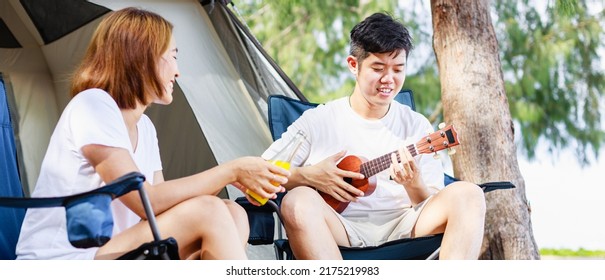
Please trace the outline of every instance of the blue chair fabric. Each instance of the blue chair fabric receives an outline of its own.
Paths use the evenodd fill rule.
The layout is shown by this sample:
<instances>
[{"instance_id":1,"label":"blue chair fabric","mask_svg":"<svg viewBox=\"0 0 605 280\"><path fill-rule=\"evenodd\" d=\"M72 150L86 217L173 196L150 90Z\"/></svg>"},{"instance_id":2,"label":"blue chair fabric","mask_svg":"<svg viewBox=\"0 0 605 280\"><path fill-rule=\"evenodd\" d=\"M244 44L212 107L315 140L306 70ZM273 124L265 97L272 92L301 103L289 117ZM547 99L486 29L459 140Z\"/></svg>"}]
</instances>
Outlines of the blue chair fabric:
<instances>
[{"instance_id":1,"label":"blue chair fabric","mask_svg":"<svg viewBox=\"0 0 605 280\"><path fill-rule=\"evenodd\" d=\"M23 197L24 194L20 182L17 164L17 157L11 120L3 78L0 75L0 178L0 196L17 197ZM0 218L2 230L0 230L0 259L15 259L15 246L18 239L21 226L25 213L25 209L15 208L0 208Z\"/></svg>"}]
</instances>

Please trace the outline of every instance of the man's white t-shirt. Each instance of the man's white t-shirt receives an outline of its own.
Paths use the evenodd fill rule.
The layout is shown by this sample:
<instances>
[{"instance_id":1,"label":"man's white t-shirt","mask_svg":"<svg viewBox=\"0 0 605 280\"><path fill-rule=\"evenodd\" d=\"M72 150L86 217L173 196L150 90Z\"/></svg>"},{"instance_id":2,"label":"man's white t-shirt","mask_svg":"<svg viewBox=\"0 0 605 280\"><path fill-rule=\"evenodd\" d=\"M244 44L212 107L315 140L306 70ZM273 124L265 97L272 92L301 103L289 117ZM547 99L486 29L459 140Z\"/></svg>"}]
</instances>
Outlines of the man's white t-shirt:
<instances>
[{"instance_id":1,"label":"man's white t-shirt","mask_svg":"<svg viewBox=\"0 0 605 280\"><path fill-rule=\"evenodd\" d=\"M350 106L348 97L344 97L306 111L288 129L279 140L272 144L262 157L268 159L276 153L300 130L304 132L307 140L301 146L293 161L291 166L302 166L315 164L343 150L347 150L347 155L362 156L369 160L395 152L401 147L416 143L427 136L427 131L434 130L429 122L424 116L397 102L393 102L386 115L378 120L367 120L355 113ZM391 211L405 207L410 207L411 202L404 187L389 179L389 173L388 169L375 175L377 179L376 190L370 196L362 197L356 202L351 202L341 215L346 218L362 219L367 216L368 211ZM422 177L429 188L436 191L444 187L444 177L442 163L430 155L420 155L415 158L421 170Z\"/></svg>"},{"instance_id":2,"label":"man's white t-shirt","mask_svg":"<svg viewBox=\"0 0 605 280\"><path fill-rule=\"evenodd\" d=\"M128 150L141 173L145 175L147 181L153 184L154 172L162 170L156 131L149 118L144 114L137 124L138 132L138 142L134 152L123 117L117 104L107 92L99 89L89 89L76 95L65 108L51 137L47 152L42 163L40 174L32 197L43 197L64 196L89 191L105 185L94 169L82 154L81 149L84 145L94 144L122 148ZM80 249L73 247L69 242L67 237L65 211L63 207L28 209L22 227L16 251L19 259L93 259L98 248ZM117 199L111 203L114 222L113 235L117 234L139 222L140 218Z\"/></svg>"}]
</instances>

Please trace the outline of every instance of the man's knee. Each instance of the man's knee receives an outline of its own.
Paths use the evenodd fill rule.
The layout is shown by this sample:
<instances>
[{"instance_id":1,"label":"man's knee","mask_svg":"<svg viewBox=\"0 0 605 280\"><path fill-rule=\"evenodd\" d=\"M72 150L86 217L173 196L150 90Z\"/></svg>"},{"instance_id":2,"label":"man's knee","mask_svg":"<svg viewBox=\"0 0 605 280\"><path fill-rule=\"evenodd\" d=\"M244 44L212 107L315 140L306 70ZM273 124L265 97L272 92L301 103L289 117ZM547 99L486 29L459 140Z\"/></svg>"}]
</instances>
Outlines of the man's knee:
<instances>
[{"instance_id":1,"label":"man's knee","mask_svg":"<svg viewBox=\"0 0 605 280\"><path fill-rule=\"evenodd\" d=\"M475 184L469 182L463 181L460 181L453 183L446 188L450 190L453 194L454 200L458 201L460 207L467 208L474 208L480 213L484 215L486 210L485 197L483 190Z\"/></svg>"},{"instance_id":2,"label":"man's knee","mask_svg":"<svg viewBox=\"0 0 605 280\"><path fill-rule=\"evenodd\" d=\"M284 220L291 223L300 221L301 218L309 217L312 213L313 210L318 208L317 202L318 204L317 198L320 197L316 191L310 188L306 187L298 187L289 191L284 197L281 204L281 212Z\"/></svg>"}]
</instances>

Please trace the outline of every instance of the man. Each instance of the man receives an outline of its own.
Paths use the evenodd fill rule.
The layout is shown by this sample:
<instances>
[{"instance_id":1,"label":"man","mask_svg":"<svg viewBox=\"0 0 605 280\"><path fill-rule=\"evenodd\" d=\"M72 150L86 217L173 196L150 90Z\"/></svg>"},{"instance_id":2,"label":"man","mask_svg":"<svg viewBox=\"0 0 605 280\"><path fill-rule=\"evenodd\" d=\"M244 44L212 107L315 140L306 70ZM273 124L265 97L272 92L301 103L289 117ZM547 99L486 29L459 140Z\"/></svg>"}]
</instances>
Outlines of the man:
<instances>
[{"instance_id":1,"label":"man","mask_svg":"<svg viewBox=\"0 0 605 280\"><path fill-rule=\"evenodd\" d=\"M285 186L289 190L282 202L281 210L290 244L297 259L341 259L337 245L354 247L373 246L397 239L444 233L440 255L440 259L478 259L484 229L485 204L483 193L476 185L466 182L457 182L444 189L442 163L429 155L412 156L405 146L426 137L427 130L432 130L431 123L423 116L392 100L404 84L407 58L412 46L410 35L405 27L389 15L376 13L357 24L351 31L350 54L346 59L349 69L357 81L352 94L306 111L262 156L269 159L300 130L307 136L293 161L291 174ZM338 168L337 164L347 154L373 159L396 150L402 160L399 164L395 153L391 154L391 166L376 175L376 190L369 196L345 181L344 177L363 179L363 174ZM342 213L338 213L325 202L320 193L324 193L342 202L350 202Z\"/></svg>"}]
</instances>

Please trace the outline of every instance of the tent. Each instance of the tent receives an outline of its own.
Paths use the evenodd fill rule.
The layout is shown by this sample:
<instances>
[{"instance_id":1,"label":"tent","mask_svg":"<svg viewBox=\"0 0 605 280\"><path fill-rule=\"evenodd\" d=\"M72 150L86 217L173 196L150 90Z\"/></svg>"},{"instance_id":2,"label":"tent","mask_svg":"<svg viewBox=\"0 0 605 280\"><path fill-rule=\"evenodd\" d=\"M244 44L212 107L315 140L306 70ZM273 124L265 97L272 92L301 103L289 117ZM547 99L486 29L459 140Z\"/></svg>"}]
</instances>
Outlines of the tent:
<instances>
[{"instance_id":1,"label":"tent","mask_svg":"<svg viewBox=\"0 0 605 280\"><path fill-rule=\"evenodd\" d=\"M173 104L166 106L154 105L146 112L157 127L165 178L169 179L189 175L242 156L259 155L272 143L266 119L266 100L269 94L280 94L304 100L304 97L262 48L237 17L231 1L159 0L140 1L132 0L44 0L0 0L0 76L6 86L15 135L21 180L26 194L34 188L49 139L64 107L68 103L70 75L81 59L97 24L108 12L130 6L142 7L162 15L174 24L174 34L179 50L179 67L181 74L175 87ZM233 199L242 193L229 186L221 195Z\"/></svg>"},{"instance_id":2,"label":"tent","mask_svg":"<svg viewBox=\"0 0 605 280\"><path fill-rule=\"evenodd\" d=\"M166 179L192 174L229 160L246 155L260 155L271 142L266 119L266 99L268 94L280 94L304 99L296 88L259 46L225 1L201 1L187 0L165 1L148 1L16 0L1 0L0 5L0 72L6 84L13 114L23 184L28 192L34 187L49 138L62 111L68 101L69 77L83 55L96 25L107 12L129 6L137 6L159 13L175 25L174 34L179 50L179 66L181 75L178 79L173 102L170 106L152 106L147 113L155 124L158 131Z\"/></svg>"}]
</instances>

